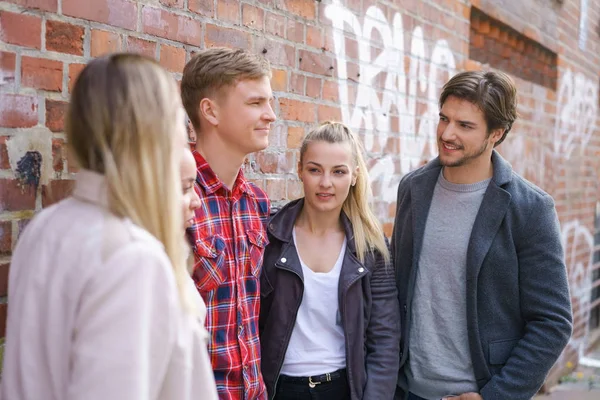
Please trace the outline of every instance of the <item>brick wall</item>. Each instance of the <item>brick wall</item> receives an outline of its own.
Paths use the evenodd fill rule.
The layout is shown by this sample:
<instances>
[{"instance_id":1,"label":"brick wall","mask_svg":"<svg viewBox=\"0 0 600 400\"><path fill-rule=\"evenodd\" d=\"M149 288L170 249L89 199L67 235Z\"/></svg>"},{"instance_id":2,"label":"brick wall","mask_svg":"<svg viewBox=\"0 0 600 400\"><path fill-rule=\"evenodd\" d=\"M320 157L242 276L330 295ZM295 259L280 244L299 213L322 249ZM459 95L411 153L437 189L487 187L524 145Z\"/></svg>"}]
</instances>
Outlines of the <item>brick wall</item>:
<instances>
[{"instance_id":1,"label":"brick wall","mask_svg":"<svg viewBox=\"0 0 600 400\"><path fill-rule=\"evenodd\" d=\"M247 160L247 172L278 203L301 196L301 187L294 174L299 142L308 129L324 119L341 119L360 132L367 150L378 215L390 233L397 185L402 175L436 155L435 132L439 87L455 72L466 69L486 69L491 56L509 58L511 67L494 61L491 66L513 72L520 91L520 119L499 149L519 172L551 193L556 198L567 256L576 320L575 333L552 378L559 376L564 365L598 338L599 330L590 325L589 310L599 302L591 298L595 251L600 251L600 243L594 240L596 210L600 200L600 132L598 125L600 58L600 3L586 0L517 0L498 2L494 0L402 0L322 0L12 0L0 2L0 295L6 295L6 279L11 251L27 221L40 209L65 196L71 190L74 168L66 152L62 121L74 79L89 59L113 51L133 51L151 55L180 80L183 66L193 53L205 47L220 45L242 47L265 55L273 64L273 86L279 120L272 132L269 149ZM553 69L550 82L534 63L526 75L513 70L532 57L529 49L539 49L540 57ZM517 41L510 52L491 43L509 43L517 36L524 42L521 50ZM471 5L480 10L476 26L471 26ZM4 320L7 304L0 304L0 321ZM496 21L488 29L480 21Z\"/></svg>"}]
</instances>

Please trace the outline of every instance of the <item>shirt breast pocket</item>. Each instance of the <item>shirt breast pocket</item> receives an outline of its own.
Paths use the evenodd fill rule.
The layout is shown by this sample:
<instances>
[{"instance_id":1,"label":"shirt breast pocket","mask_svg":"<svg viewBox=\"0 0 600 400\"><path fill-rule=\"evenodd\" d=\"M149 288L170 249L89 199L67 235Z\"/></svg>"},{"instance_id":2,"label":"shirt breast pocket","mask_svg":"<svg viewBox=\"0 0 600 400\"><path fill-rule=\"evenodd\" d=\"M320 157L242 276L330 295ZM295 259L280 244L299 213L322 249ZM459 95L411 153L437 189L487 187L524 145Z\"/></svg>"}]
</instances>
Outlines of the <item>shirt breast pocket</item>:
<instances>
[{"instance_id":1,"label":"shirt breast pocket","mask_svg":"<svg viewBox=\"0 0 600 400\"><path fill-rule=\"evenodd\" d=\"M265 248L268 243L268 240L266 236L262 231L258 230L248 230L247 234L249 250L248 248L252 275L258 278L260 277L260 275L264 253Z\"/></svg>"},{"instance_id":2,"label":"shirt breast pocket","mask_svg":"<svg viewBox=\"0 0 600 400\"><path fill-rule=\"evenodd\" d=\"M225 242L222 237L217 235L213 236L205 237L196 240L194 248L195 258L195 266L192 276L199 291L204 292L209 292L218 288L227 278L227 267L225 257Z\"/></svg>"}]
</instances>

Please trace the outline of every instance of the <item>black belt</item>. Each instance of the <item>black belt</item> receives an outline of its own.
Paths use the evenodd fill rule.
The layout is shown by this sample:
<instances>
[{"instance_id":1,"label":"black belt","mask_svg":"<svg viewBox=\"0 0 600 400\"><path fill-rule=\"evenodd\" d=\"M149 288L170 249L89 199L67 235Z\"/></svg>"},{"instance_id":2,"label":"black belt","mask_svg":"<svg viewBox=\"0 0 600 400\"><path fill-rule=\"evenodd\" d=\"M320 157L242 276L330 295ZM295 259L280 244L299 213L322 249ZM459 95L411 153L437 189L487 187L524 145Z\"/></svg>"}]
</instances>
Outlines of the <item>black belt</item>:
<instances>
[{"instance_id":1,"label":"black belt","mask_svg":"<svg viewBox=\"0 0 600 400\"><path fill-rule=\"evenodd\" d=\"M346 369L344 368L333 372L320 375L313 376L307 377L296 377L284 375L280 375L279 379L279 383L287 383L302 384L307 385L312 388L319 384L330 382L346 377Z\"/></svg>"}]
</instances>

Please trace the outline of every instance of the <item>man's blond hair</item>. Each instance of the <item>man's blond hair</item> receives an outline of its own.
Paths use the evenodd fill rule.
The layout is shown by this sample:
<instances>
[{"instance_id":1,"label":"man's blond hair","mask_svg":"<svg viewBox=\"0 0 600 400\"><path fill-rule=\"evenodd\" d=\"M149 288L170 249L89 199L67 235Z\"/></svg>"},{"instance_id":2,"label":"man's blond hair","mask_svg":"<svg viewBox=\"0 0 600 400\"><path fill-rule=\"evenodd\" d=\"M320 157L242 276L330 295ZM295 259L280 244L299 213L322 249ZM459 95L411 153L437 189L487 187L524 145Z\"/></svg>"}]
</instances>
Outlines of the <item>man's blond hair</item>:
<instances>
[{"instance_id":1,"label":"man's blond hair","mask_svg":"<svg viewBox=\"0 0 600 400\"><path fill-rule=\"evenodd\" d=\"M220 47L215 47L198 52L185 66L181 84L181 91L182 101L189 118L197 132L200 128L200 119L198 113L198 107L203 98L213 98L225 87L231 87L241 80L258 79L271 76L270 64L264 57L239 49L232 49Z\"/></svg>"}]
</instances>

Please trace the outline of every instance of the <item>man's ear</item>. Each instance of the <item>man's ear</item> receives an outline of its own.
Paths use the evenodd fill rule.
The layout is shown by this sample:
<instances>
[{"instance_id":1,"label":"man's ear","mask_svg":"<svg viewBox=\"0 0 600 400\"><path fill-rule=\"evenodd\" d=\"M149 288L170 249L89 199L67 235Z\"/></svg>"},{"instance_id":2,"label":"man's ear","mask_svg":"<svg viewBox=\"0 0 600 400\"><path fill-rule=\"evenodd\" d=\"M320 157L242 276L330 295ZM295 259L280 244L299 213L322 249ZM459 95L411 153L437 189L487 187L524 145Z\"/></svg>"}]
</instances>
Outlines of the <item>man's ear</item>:
<instances>
[{"instance_id":1,"label":"man's ear","mask_svg":"<svg viewBox=\"0 0 600 400\"><path fill-rule=\"evenodd\" d=\"M494 145L501 139L504 134L505 130L504 128L493 129L489 136L491 141Z\"/></svg>"},{"instance_id":2,"label":"man's ear","mask_svg":"<svg viewBox=\"0 0 600 400\"><path fill-rule=\"evenodd\" d=\"M204 98L200 101L198 111L200 116L213 126L217 126L219 123L219 111L217 103L209 98Z\"/></svg>"}]
</instances>

